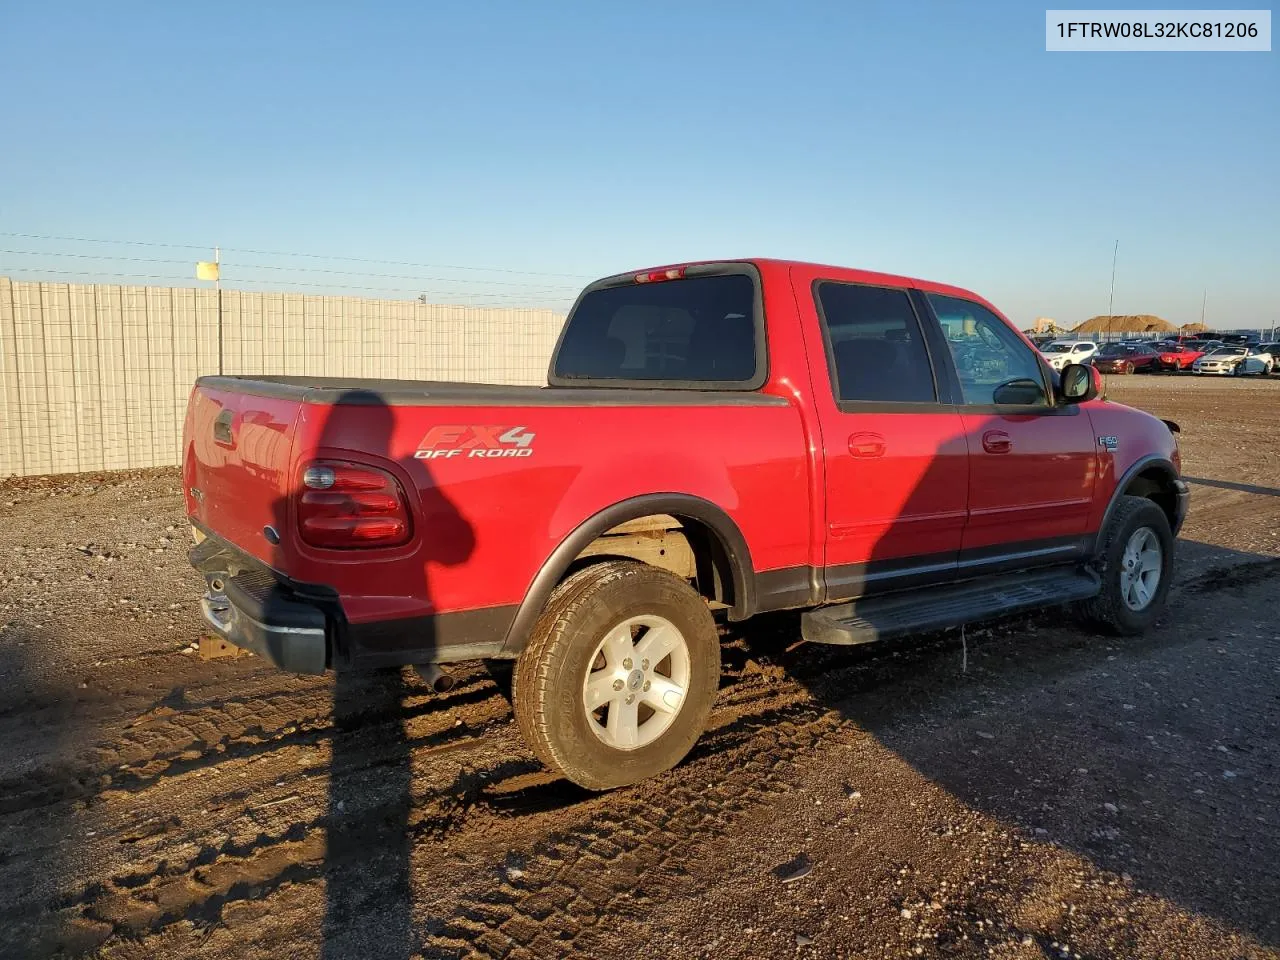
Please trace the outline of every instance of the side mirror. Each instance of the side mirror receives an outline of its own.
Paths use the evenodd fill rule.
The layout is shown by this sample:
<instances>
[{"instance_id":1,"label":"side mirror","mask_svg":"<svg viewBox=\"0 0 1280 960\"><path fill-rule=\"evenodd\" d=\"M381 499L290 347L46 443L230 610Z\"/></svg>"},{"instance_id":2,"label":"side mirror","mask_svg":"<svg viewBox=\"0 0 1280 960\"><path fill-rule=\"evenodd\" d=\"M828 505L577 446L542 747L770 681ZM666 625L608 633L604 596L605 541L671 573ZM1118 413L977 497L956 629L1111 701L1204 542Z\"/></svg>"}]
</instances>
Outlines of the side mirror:
<instances>
[{"instance_id":1,"label":"side mirror","mask_svg":"<svg viewBox=\"0 0 1280 960\"><path fill-rule=\"evenodd\" d=\"M999 405L1018 405L1025 406L1043 404L1045 400L1044 387L1039 381L1028 378L1016 378L1000 384L993 391L993 401Z\"/></svg>"},{"instance_id":2,"label":"side mirror","mask_svg":"<svg viewBox=\"0 0 1280 960\"><path fill-rule=\"evenodd\" d=\"M1067 403L1078 403L1090 401L1100 396L1103 390L1103 381L1101 373L1093 365L1077 364L1068 364L1063 368L1060 378L1060 398Z\"/></svg>"}]
</instances>

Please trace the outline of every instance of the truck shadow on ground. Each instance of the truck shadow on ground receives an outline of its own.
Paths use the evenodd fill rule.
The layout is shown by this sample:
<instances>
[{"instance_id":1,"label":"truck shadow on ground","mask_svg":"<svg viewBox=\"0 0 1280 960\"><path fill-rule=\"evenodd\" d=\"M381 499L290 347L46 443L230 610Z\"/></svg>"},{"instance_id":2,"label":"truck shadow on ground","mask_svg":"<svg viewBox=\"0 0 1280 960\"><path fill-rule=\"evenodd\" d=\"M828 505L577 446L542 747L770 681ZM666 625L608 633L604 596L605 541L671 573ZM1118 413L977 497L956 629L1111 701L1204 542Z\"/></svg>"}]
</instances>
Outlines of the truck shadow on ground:
<instances>
[{"instance_id":1,"label":"truck shadow on ground","mask_svg":"<svg viewBox=\"0 0 1280 960\"><path fill-rule=\"evenodd\" d=\"M1238 482L1185 476L1185 480L1193 484L1235 491L1270 496L1280 497L1280 488L1262 486Z\"/></svg>"},{"instance_id":2,"label":"truck shadow on ground","mask_svg":"<svg viewBox=\"0 0 1280 960\"><path fill-rule=\"evenodd\" d=\"M964 673L959 631L860 648L784 649L798 634L798 618L774 617L743 631L751 655L776 660L822 704L864 729L927 778L978 812L1023 829L1030 839L1059 846L1116 875L1130 874L1138 887L1272 946L1280 945L1280 831L1276 831L1280 730L1277 714L1274 594L1280 587L1280 560L1187 541L1179 547L1208 568L1174 586L1168 611L1144 638L1105 637L1076 622L1068 611L1044 611L966 630L967 669Z\"/></svg>"}]
</instances>

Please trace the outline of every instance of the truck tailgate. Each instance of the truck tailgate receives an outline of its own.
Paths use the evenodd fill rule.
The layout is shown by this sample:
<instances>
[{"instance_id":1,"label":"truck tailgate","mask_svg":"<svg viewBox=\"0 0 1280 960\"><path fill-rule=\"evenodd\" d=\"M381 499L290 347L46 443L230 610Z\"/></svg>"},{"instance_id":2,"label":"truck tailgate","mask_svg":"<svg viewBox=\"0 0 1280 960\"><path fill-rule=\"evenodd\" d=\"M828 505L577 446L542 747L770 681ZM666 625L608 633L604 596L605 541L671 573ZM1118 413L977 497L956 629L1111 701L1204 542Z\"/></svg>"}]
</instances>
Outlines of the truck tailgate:
<instances>
[{"instance_id":1,"label":"truck tailgate","mask_svg":"<svg viewBox=\"0 0 1280 960\"><path fill-rule=\"evenodd\" d=\"M276 560L266 527L284 531L294 425L304 405L296 398L260 396L198 384L189 403L184 433L184 488L189 516L248 553L272 565Z\"/></svg>"}]
</instances>

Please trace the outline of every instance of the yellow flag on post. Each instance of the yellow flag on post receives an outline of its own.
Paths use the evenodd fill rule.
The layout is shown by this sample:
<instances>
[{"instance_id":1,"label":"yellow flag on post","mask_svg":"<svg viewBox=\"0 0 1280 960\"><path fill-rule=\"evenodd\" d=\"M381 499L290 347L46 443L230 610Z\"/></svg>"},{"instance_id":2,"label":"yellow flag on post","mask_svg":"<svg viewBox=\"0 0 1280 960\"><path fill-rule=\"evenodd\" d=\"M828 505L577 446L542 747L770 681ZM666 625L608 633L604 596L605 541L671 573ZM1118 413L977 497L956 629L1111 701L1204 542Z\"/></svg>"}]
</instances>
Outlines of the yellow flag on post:
<instances>
[{"instance_id":1,"label":"yellow flag on post","mask_svg":"<svg viewBox=\"0 0 1280 960\"><path fill-rule=\"evenodd\" d=\"M220 264L217 262L209 262L203 261L196 264L196 277L201 280L218 281Z\"/></svg>"}]
</instances>

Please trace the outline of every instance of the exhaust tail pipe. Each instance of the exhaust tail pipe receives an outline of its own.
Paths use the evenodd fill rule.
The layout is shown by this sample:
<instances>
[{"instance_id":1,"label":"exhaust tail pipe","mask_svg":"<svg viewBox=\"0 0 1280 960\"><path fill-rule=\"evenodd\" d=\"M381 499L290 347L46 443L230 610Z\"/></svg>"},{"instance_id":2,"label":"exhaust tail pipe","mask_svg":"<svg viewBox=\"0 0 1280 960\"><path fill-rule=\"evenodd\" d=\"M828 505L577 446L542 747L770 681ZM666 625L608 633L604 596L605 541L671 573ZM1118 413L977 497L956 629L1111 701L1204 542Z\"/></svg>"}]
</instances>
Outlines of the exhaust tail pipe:
<instances>
[{"instance_id":1,"label":"exhaust tail pipe","mask_svg":"<svg viewBox=\"0 0 1280 960\"><path fill-rule=\"evenodd\" d=\"M452 674L445 672L438 664L422 664L416 666L416 670L423 681L431 687L434 692L439 693L447 692L455 686L456 681Z\"/></svg>"}]
</instances>

